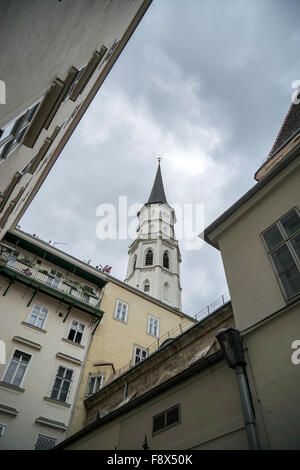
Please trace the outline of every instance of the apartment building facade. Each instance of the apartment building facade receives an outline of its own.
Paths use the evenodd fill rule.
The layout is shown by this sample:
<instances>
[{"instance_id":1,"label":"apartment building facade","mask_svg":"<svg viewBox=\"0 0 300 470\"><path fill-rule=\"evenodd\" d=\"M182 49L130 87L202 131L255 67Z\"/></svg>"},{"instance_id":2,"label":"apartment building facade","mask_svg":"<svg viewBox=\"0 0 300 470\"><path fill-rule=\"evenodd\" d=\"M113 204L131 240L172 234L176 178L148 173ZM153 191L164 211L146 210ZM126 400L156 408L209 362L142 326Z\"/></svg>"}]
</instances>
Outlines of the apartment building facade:
<instances>
[{"instance_id":1,"label":"apartment building facade","mask_svg":"<svg viewBox=\"0 0 300 470\"><path fill-rule=\"evenodd\" d=\"M80 263L74 264L69 256L62 256L47 244L17 231L7 234L6 240L0 243L0 283L1 341L5 346L5 360L0 365L0 426L1 430L0 449L46 449L63 440L70 421L73 406L89 345L103 314L100 308L101 295L106 281L99 276L94 275Z\"/></svg>"},{"instance_id":2,"label":"apartment building facade","mask_svg":"<svg viewBox=\"0 0 300 470\"><path fill-rule=\"evenodd\" d=\"M87 3L80 0L71 0L44 2L36 0L28 2L20 2L16 0L4 0L1 4L1 21L0 38L5 47L1 56L1 91L5 90L5 100L1 100L0 107L0 240L10 228L15 227L38 190L123 49L151 3L151 0L125 0L121 2L106 0L92 0ZM27 27L34 24L34 28Z\"/></svg>"},{"instance_id":3,"label":"apartment building facade","mask_svg":"<svg viewBox=\"0 0 300 470\"><path fill-rule=\"evenodd\" d=\"M125 367L129 369L146 358L154 342L159 347L161 336L180 324L193 325L195 321L177 310L69 255L36 237L17 230L7 232L0 245L0 311L2 316L0 335L1 344L5 344L5 363L0 364L0 424L1 430L0 449L50 449L71 433L83 427L86 420L86 412L82 400L98 392L105 384L121 374L120 368Z\"/></svg>"}]
</instances>

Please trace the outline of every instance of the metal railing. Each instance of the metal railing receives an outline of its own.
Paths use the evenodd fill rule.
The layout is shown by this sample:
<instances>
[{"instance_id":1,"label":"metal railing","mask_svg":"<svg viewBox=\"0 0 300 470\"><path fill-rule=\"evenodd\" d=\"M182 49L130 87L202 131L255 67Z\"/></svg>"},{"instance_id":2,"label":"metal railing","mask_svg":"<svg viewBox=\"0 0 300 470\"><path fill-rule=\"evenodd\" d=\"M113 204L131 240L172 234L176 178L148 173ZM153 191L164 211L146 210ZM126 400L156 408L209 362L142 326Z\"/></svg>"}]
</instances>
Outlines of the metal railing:
<instances>
[{"instance_id":1,"label":"metal railing","mask_svg":"<svg viewBox=\"0 0 300 470\"><path fill-rule=\"evenodd\" d=\"M191 323L191 321L186 318L178 325L167 332L152 343L151 343L149 347L145 348L148 357L162 347L167 340L172 340L179 336L184 332L193 327L195 323ZM196 319L194 320L200 321L204 319L210 315L231 300L229 292L226 293L209 305L205 307L192 317L191 316L191 320ZM135 358L133 358L113 374L107 378L106 384L110 383L142 361L140 359L136 362Z\"/></svg>"},{"instance_id":2,"label":"metal railing","mask_svg":"<svg viewBox=\"0 0 300 470\"><path fill-rule=\"evenodd\" d=\"M32 266L13 257L11 257L6 261L6 266L13 270L33 279L58 291L64 293L89 305L97 308L99 304L99 298L95 298L86 293L75 288L66 283L69 282L65 279L61 279L50 274L46 274L42 272L38 269Z\"/></svg>"}]
</instances>

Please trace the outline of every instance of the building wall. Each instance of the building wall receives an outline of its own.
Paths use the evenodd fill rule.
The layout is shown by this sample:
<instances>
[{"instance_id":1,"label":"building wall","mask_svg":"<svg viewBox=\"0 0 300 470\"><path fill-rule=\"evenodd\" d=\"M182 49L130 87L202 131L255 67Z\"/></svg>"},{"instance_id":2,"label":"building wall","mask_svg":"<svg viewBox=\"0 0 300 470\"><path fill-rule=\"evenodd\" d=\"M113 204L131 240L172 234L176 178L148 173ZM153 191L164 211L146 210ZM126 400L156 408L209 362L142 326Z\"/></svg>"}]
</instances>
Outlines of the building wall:
<instances>
[{"instance_id":1,"label":"building wall","mask_svg":"<svg viewBox=\"0 0 300 470\"><path fill-rule=\"evenodd\" d=\"M300 449L300 409L299 405L300 401L299 395L300 383L300 364L292 364L292 354L296 351L292 347L292 343L296 340L300 341L300 307L299 302L286 309L276 316L271 318L244 336L245 347L247 348L247 358L250 383L256 411L260 439L264 449Z\"/></svg>"},{"instance_id":2,"label":"building wall","mask_svg":"<svg viewBox=\"0 0 300 470\"><path fill-rule=\"evenodd\" d=\"M174 237L174 224L176 220L173 209L167 204L158 204L144 205L139 214L139 226L137 230L137 238L131 246L129 250L129 255L127 272L125 282L139 290L144 291L145 282L148 281L150 285L149 294L177 309L181 309L180 263L181 258L177 240ZM145 266L146 253L151 248L153 255L153 265ZM169 268L163 267L163 256L166 251L169 257Z\"/></svg>"},{"instance_id":3,"label":"building wall","mask_svg":"<svg viewBox=\"0 0 300 470\"><path fill-rule=\"evenodd\" d=\"M150 450L187 449L248 449L247 437L244 427L242 411L234 372L222 361L178 384L152 399L93 431L67 447L67 449L85 450L89 449L116 449L141 450L146 434ZM152 436L152 421L154 416L179 403L181 408L181 422Z\"/></svg>"},{"instance_id":4,"label":"building wall","mask_svg":"<svg viewBox=\"0 0 300 470\"><path fill-rule=\"evenodd\" d=\"M194 320L183 316L174 310L163 306L155 302L129 290L125 287L109 282L105 287L101 305L101 309L105 312L102 320L93 337L90 347L85 367L69 434L73 434L83 427L86 419L85 410L83 404L86 394L89 374L103 374L107 380L113 373L113 369L111 365L103 366L94 366L95 363L103 363L107 362L112 363L116 371L133 359L135 345L146 348L157 342L156 338L147 332L149 314L159 319L160 324L159 335L160 337L173 328L178 327L179 332L179 323L194 325ZM128 309L127 322L124 323L114 318L117 300L121 301L128 304Z\"/></svg>"},{"instance_id":5,"label":"building wall","mask_svg":"<svg viewBox=\"0 0 300 470\"><path fill-rule=\"evenodd\" d=\"M58 442L65 438L65 432L40 424L35 423L36 418L41 416L64 424L68 426L71 410L80 376L81 365L73 363L66 359L56 357L56 353L62 353L83 362L90 339L93 324L91 316L73 308L66 321L62 322L67 312L67 307L45 294L38 293L28 308L27 306L33 291L29 288L16 282L10 287L5 296L3 294L8 284L8 280L1 276L0 280L1 292L0 304L1 324L1 340L5 340L6 348L6 364L0 364L0 404L19 410L16 417L3 412L0 405L0 423L7 426L3 437L0 441L0 449L33 449L36 438L38 433L56 438ZM28 368L21 387L23 391L16 388L8 388L2 381L9 361L16 349L32 355ZM53 401L47 401L43 397L50 397L56 373L60 365L73 370L74 374L70 394L67 402L69 406ZM35 304L48 308L48 315L42 329L34 328L28 324L30 314ZM76 320L86 325L81 346L62 340L67 338L72 320ZM20 343L15 337L20 337L40 345L42 349L36 349L27 344Z\"/></svg>"},{"instance_id":6,"label":"building wall","mask_svg":"<svg viewBox=\"0 0 300 470\"><path fill-rule=\"evenodd\" d=\"M19 144L5 158L0 160L0 192L5 198L5 204L1 204L2 198L0 194L0 240L6 232L17 224L55 162L87 108L151 2L151 0L125 0L121 2L89 0L88 4L79 0L69 0L50 2L41 2L37 0L18 2L5 0L2 4L2 26L0 36L5 47L1 58L2 72L0 79L6 83L7 96L5 105L1 105L0 125L2 129L13 120L20 116L35 103L49 95L56 78L66 82L72 67L79 69L90 62L95 50L100 51L103 45L107 50L78 97L72 99L65 99L60 103L48 128L44 125L34 143L26 143L26 131ZM32 170L32 163L37 163L36 169ZM46 119L52 111L48 111Z\"/></svg>"},{"instance_id":7,"label":"building wall","mask_svg":"<svg viewBox=\"0 0 300 470\"><path fill-rule=\"evenodd\" d=\"M300 162L299 158L286 168L239 210L226 222L211 235L213 239L218 240L233 306L237 328L242 331L276 311L284 307L287 303L281 289L270 260L261 238L261 233L294 207L300 207L299 177L300 173Z\"/></svg>"},{"instance_id":8,"label":"building wall","mask_svg":"<svg viewBox=\"0 0 300 470\"><path fill-rule=\"evenodd\" d=\"M21 3L17 0L3 0L1 4L2 22L0 37L2 44L5 44L1 58L2 70L0 79L6 81L7 95L6 105L1 107L0 127L41 97L56 77L64 79L72 65L78 69L87 62L94 51L104 45L109 48L116 39L120 39L143 1L122 0L123 2L91 0L84 2L80 0L69 0L49 2L41 2L37 0L26 0Z\"/></svg>"}]
</instances>

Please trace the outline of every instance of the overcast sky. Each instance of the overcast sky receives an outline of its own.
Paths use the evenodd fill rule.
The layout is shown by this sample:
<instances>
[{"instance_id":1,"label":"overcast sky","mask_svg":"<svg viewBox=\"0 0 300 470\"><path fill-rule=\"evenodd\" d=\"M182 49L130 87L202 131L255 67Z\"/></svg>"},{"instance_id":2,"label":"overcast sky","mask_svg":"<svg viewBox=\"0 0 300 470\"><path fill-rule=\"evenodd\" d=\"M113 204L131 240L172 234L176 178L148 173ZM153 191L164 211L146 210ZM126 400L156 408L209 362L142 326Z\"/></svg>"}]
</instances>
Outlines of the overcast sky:
<instances>
[{"instance_id":1,"label":"overcast sky","mask_svg":"<svg viewBox=\"0 0 300 470\"><path fill-rule=\"evenodd\" d=\"M113 265L111 274L121 280L125 278L130 240L99 240L96 235L96 226L100 219L95 215L98 204L109 203L118 206L118 195L127 195L129 204L146 202L149 196L157 167L157 156L162 156L162 172L167 199L170 205L189 203L204 205L205 227L219 216L254 184L253 174L268 154L291 101L293 81L299 79L299 32L300 2L296 0L155 0L151 6L100 90L20 223L22 231L38 234L43 240L69 243L55 246L81 259L91 259L91 264ZM226 292L227 286L220 253L207 244L199 251L188 251L182 246L181 277L184 313L194 314Z\"/></svg>"}]
</instances>

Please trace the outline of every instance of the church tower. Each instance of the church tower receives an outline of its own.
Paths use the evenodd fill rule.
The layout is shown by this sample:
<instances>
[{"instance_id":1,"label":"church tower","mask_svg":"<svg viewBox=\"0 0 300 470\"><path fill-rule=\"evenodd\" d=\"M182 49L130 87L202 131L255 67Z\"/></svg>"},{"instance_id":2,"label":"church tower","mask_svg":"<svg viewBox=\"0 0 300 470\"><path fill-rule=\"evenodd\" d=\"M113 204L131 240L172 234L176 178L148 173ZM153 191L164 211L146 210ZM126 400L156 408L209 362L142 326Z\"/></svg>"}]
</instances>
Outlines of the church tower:
<instances>
[{"instance_id":1,"label":"church tower","mask_svg":"<svg viewBox=\"0 0 300 470\"><path fill-rule=\"evenodd\" d=\"M125 282L130 285L175 308L181 310L180 262L181 258L178 242L175 238L174 229L174 225L176 222L175 210L167 203L162 179L159 159L156 176L148 202L142 208L137 215L139 220L137 231L137 238L129 247L129 256L127 272Z\"/></svg>"}]
</instances>

